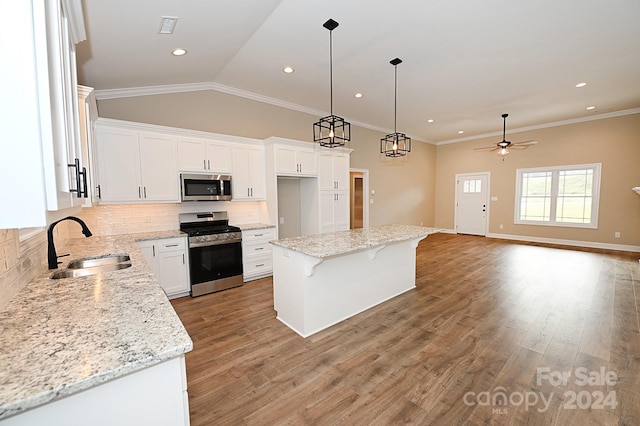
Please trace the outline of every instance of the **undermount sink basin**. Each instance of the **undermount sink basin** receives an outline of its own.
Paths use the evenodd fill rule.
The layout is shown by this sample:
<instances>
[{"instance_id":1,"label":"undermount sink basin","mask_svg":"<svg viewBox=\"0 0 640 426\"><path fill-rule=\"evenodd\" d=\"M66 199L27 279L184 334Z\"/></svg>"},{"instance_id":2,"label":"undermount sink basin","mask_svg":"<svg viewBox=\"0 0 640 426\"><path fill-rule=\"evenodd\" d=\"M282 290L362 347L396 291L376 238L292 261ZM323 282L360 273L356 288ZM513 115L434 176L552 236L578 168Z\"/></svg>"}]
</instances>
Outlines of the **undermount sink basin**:
<instances>
[{"instance_id":1,"label":"undermount sink basin","mask_svg":"<svg viewBox=\"0 0 640 426\"><path fill-rule=\"evenodd\" d=\"M84 269L66 269L57 271L53 273L50 277L51 279L72 278L91 275L123 269L131 267L131 262L125 262L123 263L107 264L99 266L83 268Z\"/></svg>"},{"instance_id":2,"label":"undermount sink basin","mask_svg":"<svg viewBox=\"0 0 640 426\"><path fill-rule=\"evenodd\" d=\"M130 256L124 252L119 254L114 254L103 256L94 257L88 258L77 259L70 262L67 267L69 269L77 269L92 268L104 266L109 265L114 265L130 261Z\"/></svg>"},{"instance_id":3,"label":"undermount sink basin","mask_svg":"<svg viewBox=\"0 0 640 426\"><path fill-rule=\"evenodd\" d=\"M130 256L124 252L117 254L113 254L73 260L68 264L67 268L54 272L49 278L53 279L72 278L98 274L113 271L119 270L131 267L131 263Z\"/></svg>"}]
</instances>

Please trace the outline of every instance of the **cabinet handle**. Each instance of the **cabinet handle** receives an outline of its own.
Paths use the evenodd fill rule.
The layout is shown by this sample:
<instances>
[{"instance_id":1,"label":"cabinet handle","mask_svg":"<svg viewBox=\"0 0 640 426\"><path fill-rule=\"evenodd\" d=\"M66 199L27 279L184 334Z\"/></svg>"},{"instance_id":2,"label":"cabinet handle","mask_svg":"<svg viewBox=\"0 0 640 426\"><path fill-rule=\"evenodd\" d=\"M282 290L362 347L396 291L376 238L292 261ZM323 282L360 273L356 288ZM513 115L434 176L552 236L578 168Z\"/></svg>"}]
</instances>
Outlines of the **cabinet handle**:
<instances>
[{"instance_id":1,"label":"cabinet handle","mask_svg":"<svg viewBox=\"0 0 640 426\"><path fill-rule=\"evenodd\" d=\"M185 264L185 256L183 252L182 256L183 260L183 264Z\"/></svg>"},{"instance_id":2,"label":"cabinet handle","mask_svg":"<svg viewBox=\"0 0 640 426\"><path fill-rule=\"evenodd\" d=\"M251 189L247 188L247 195L249 198L250 194L250 190Z\"/></svg>"},{"instance_id":3,"label":"cabinet handle","mask_svg":"<svg viewBox=\"0 0 640 426\"><path fill-rule=\"evenodd\" d=\"M146 200L147 196L146 185L144 188L144 197Z\"/></svg>"},{"instance_id":4,"label":"cabinet handle","mask_svg":"<svg viewBox=\"0 0 640 426\"><path fill-rule=\"evenodd\" d=\"M255 251L263 250L265 248L261 247L257 247L259 248L254 248Z\"/></svg>"},{"instance_id":5,"label":"cabinet handle","mask_svg":"<svg viewBox=\"0 0 640 426\"><path fill-rule=\"evenodd\" d=\"M141 188L139 185L138 190L139 194L139 198L142 198L141 193Z\"/></svg>"},{"instance_id":6,"label":"cabinet handle","mask_svg":"<svg viewBox=\"0 0 640 426\"><path fill-rule=\"evenodd\" d=\"M87 176L87 172L86 167L82 167L82 172L79 173L82 174L83 178L83 192L84 198L88 198L88 189Z\"/></svg>"},{"instance_id":7,"label":"cabinet handle","mask_svg":"<svg viewBox=\"0 0 640 426\"><path fill-rule=\"evenodd\" d=\"M207 162L206 164L207 160L205 159L203 159L203 169L206 170L207 170Z\"/></svg>"},{"instance_id":8,"label":"cabinet handle","mask_svg":"<svg viewBox=\"0 0 640 426\"><path fill-rule=\"evenodd\" d=\"M210 161L211 160L207 160L207 169L210 170L211 170Z\"/></svg>"},{"instance_id":9,"label":"cabinet handle","mask_svg":"<svg viewBox=\"0 0 640 426\"><path fill-rule=\"evenodd\" d=\"M152 249L153 257L155 257L155 245L156 244L152 245Z\"/></svg>"},{"instance_id":10,"label":"cabinet handle","mask_svg":"<svg viewBox=\"0 0 640 426\"><path fill-rule=\"evenodd\" d=\"M253 188L250 188L250 191L251 195L249 196L253 197Z\"/></svg>"},{"instance_id":11,"label":"cabinet handle","mask_svg":"<svg viewBox=\"0 0 640 426\"><path fill-rule=\"evenodd\" d=\"M256 264L255 267L260 267L264 266L263 262L262 264Z\"/></svg>"},{"instance_id":12,"label":"cabinet handle","mask_svg":"<svg viewBox=\"0 0 640 426\"><path fill-rule=\"evenodd\" d=\"M176 247L180 244L166 244L165 247Z\"/></svg>"},{"instance_id":13,"label":"cabinet handle","mask_svg":"<svg viewBox=\"0 0 640 426\"><path fill-rule=\"evenodd\" d=\"M265 234L260 233L262 234L254 234L255 237L260 237L264 235Z\"/></svg>"},{"instance_id":14,"label":"cabinet handle","mask_svg":"<svg viewBox=\"0 0 640 426\"><path fill-rule=\"evenodd\" d=\"M96 187L98 191L98 198L101 199L101 185L97 185L97 187Z\"/></svg>"},{"instance_id":15,"label":"cabinet handle","mask_svg":"<svg viewBox=\"0 0 640 426\"><path fill-rule=\"evenodd\" d=\"M68 164L68 167L71 168L73 167L75 170L75 174L76 188L74 189L70 188L68 192L74 192L77 194L77 198L81 198L82 192L80 188L81 186L80 172L80 168L79 159L77 158L76 157L73 164Z\"/></svg>"}]
</instances>

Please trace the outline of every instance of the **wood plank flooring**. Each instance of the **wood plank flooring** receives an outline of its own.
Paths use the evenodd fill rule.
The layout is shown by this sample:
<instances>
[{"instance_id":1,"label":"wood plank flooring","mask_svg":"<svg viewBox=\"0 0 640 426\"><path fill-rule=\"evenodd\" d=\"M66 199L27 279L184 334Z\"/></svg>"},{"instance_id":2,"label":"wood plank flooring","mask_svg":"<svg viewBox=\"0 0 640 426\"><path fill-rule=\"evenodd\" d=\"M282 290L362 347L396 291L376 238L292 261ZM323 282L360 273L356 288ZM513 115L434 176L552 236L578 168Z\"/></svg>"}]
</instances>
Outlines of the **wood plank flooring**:
<instances>
[{"instance_id":1,"label":"wood plank flooring","mask_svg":"<svg viewBox=\"0 0 640 426\"><path fill-rule=\"evenodd\" d=\"M183 298L171 301L194 342L194 349L186 358L191 425L278 425L497 424L568 425L640 423L640 267L637 254L598 250L582 251L463 235L433 234L421 242L417 250L417 288L308 338L302 338L275 319L271 278L256 280L237 288L196 298ZM617 380L601 378L602 372L617 375ZM562 371L571 376L561 380Z\"/></svg>"}]
</instances>

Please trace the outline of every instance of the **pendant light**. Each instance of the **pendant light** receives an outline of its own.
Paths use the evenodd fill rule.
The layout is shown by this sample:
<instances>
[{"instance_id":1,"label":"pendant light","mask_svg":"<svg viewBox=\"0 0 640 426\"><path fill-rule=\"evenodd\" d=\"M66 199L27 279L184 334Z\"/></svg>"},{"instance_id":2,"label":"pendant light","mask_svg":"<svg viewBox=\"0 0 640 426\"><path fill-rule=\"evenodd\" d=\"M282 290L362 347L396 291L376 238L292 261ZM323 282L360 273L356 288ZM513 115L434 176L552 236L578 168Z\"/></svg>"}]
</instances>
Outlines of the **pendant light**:
<instances>
[{"instance_id":1,"label":"pendant light","mask_svg":"<svg viewBox=\"0 0 640 426\"><path fill-rule=\"evenodd\" d=\"M397 67L403 60L396 58L389 62L394 66L395 86L394 117L394 133L386 135L385 137L380 140L380 153L388 157L399 157L404 156L411 151L411 139L406 134L397 132Z\"/></svg>"},{"instance_id":2,"label":"pendant light","mask_svg":"<svg viewBox=\"0 0 640 426\"><path fill-rule=\"evenodd\" d=\"M329 30L330 34L330 115L322 118L318 122L314 123L314 142L318 142L322 146L332 148L340 146L344 146L346 142L350 141L350 124L340 117L333 114L333 92L332 69L332 62L333 58L332 49L332 32L339 24L335 21L330 19L323 24L323 27Z\"/></svg>"}]
</instances>

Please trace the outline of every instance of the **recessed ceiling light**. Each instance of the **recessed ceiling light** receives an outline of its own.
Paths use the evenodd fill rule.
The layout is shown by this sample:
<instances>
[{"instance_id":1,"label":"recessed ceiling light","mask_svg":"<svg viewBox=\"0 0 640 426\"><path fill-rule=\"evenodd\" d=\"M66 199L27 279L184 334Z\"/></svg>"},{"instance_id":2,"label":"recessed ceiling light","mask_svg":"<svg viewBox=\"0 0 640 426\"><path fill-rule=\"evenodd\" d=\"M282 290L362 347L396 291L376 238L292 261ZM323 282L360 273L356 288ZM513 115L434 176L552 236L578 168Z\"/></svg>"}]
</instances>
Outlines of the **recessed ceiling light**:
<instances>
[{"instance_id":1,"label":"recessed ceiling light","mask_svg":"<svg viewBox=\"0 0 640 426\"><path fill-rule=\"evenodd\" d=\"M464 132L465 131L462 130L458 131L458 134L463 134Z\"/></svg>"},{"instance_id":2,"label":"recessed ceiling light","mask_svg":"<svg viewBox=\"0 0 640 426\"><path fill-rule=\"evenodd\" d=\"M584 87L588 84L584 82L581 82L575 85L577 86L574 87L579 88Z\"/></svg>"},{"instance_id":3,"label":"recessed ceiling light","mask_svg":"<svg viewBox=\"0 0 640 426\"><path fill-rule=\"evenodd\" d=\"M283 68L283 72L286 72L284 73L290 74L294 72L295 70L291 66L287 66Z\"/></svg>"},{"instance_id":4,"label":"recessed ceiling light","mask_svg":"<svg viewBox=\"0 0 640 426\"><path fill-rule=\"evenodd\" d=\"M356 98L362 98L363 96L363 94L361 93L355 93L354 96Z\"/></svg>"},{"instance_id":5,"label":"recessed ceiling light","mask_svg":"<svg viewBox=\"0 0 640 426\"><path fill-rule=\"evenodd\" d=\"M432 123L435 121L432 119L428 119L427 121L428 123Z\"/></svg>"},{"instance_id":6,"label":"recessed ceiling light","mask_svg":"<svg viewBox=\"0 0 640 426\"><path fill-rule=\"evenodd\" d=\"M593 106L590 106L586 107L586 110L593 110L597 107Z\"/></svg>"},{"instance_id":7,"label":"recessed ceiling light","mask_svg":"<svg viewBox=\"0 0 640 426\"><path fill-rule=\"evenodd\" d=\"M186 50L181 48L176 48L178 49L174 49L171 53L175 56L182 56L186 54L187 52Z\"/></svg>"}]
</instances>

